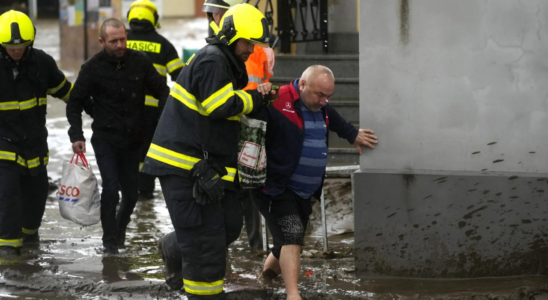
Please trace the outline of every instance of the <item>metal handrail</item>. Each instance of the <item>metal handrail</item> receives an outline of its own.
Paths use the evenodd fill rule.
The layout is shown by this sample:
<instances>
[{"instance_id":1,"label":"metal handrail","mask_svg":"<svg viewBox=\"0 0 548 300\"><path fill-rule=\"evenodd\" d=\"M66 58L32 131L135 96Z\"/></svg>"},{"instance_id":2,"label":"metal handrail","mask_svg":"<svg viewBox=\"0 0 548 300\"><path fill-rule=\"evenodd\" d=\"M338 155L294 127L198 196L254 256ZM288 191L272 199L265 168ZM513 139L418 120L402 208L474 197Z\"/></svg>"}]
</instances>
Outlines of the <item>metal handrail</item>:
<instances>
[{"instance_id":1,"label":"metal handrail","mask_svg":"<svg viewBox=\"0 0 548 300\"><path fill-rule=\"evenodd\" d=\"M328 239L327 228L326 211L325 204L324 191L323 188L320 199L321 205L322 228L323 234L322 233L323 240L323 248L324 252L328 252ZM360 166L358 165L352 165L348 166L327 167L325 172L340 171L354 171L359 170ZM261 216L262 220L263 247L263 251L268 251L268 239L269 241L268 232L264 217Z\"/></svg>"}]
</instances>

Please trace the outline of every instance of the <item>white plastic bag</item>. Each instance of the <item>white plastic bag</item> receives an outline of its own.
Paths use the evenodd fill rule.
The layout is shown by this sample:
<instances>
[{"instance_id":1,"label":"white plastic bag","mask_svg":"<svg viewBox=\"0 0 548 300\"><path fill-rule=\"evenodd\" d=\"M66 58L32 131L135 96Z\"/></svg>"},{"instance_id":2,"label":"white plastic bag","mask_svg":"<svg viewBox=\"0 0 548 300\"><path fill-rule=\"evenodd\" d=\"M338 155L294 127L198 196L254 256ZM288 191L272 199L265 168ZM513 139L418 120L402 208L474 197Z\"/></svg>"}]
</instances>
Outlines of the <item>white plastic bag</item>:
<instances>
[{"instance_id":1,"label":"white plastic bag","mask_svg":"<svg viewBox=\"0 0 548 300\"><path fill-rule=\"evenodd\" d=\"M86 226L97 224L100 220L100 196L96 178L84 155L83 153L74 154L70 162L64 162L63 166L62 177L58 190L57 195L59 202L60 213L63 218L74 222L81 225ZM81 165L77 165L79 157L81 161Z\"/></svg>"}]
</instances>

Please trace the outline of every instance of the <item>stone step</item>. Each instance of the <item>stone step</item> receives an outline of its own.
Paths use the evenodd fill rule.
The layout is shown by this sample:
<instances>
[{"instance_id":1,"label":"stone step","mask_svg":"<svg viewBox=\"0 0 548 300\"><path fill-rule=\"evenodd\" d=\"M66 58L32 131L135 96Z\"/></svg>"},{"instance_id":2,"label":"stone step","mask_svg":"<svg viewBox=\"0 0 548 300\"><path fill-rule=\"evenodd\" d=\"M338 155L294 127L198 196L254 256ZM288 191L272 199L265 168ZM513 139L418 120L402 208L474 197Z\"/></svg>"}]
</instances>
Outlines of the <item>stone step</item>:
<instances>
[{"instance_id":1,"label":"stone step","mask_svg":"<svg viewBox=\"0 0 548 300\"><path fill-rule=\"evenodd\" d=\"M309 66L318 64L323 65L331 69L336 78L359 78L359 55L287 55L279 54L275 56L274 75L276 77L292 77L296 78L300 77L304 70Z\"/></svg>"},{"instance_id":2,"label":"stone step","mask_svg":"<svg viewBox=\"0 0 548 300\"><path fill-rule=\"evenodd\" d=\"M330 146L328 153L328 166L337 166L356 165L360 165L359 158L359 153L357 149L352 147L353 148L331 148Z\"/></svg>"},{"instance_id":3,"label":"stone step","mask_svg":"<svg viewBox=\"0 0 548 300\"><path fill-rule=\"evenodd\" d=\"M335 78L335 93L330 99L334 100L355 99L359 99L359 78ZM270 82L276 85L284 85L288 84L298 77L277 77L277 76L270 79Z\"/></svg>"}]
</instances>

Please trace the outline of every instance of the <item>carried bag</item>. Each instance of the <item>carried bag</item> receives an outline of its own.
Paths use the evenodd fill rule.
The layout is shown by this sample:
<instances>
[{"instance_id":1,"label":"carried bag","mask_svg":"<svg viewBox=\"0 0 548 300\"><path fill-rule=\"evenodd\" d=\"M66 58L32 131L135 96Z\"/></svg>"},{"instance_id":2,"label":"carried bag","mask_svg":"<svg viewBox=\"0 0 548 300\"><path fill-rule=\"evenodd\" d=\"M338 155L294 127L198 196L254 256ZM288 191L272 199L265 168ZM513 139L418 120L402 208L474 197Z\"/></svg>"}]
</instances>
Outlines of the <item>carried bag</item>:
<instances>
[{"instance_id":1,"label":"carried bag","mask_svg":"<svg viewBox=\"0 0 548 300\"><path fill-rule=\"evenodd\" d=\"M250 118L242 114L241 119L241 124L239 146L240 151L238 157L238 173L240 180L240 186L245 189L258 188L263 188L266 180L266 169L267 165L265 143L267 122Z\"/></svg>"},{"instance_id":2,"label":"carried bag","mask_svg":"<svg viewBox=\"0 0 548 300\"><path fill-rule=\"evenodd\" d=\"M73 154L72 161L63 163L62 177L57 194L59 205L60 213L63 218L74 222L80 225L87 226L99 223L101 215L100 210L101 210L100 197L97 180L83 153ZM77 164L80 158L81 165Z\"/></svg>"}]
</instances>

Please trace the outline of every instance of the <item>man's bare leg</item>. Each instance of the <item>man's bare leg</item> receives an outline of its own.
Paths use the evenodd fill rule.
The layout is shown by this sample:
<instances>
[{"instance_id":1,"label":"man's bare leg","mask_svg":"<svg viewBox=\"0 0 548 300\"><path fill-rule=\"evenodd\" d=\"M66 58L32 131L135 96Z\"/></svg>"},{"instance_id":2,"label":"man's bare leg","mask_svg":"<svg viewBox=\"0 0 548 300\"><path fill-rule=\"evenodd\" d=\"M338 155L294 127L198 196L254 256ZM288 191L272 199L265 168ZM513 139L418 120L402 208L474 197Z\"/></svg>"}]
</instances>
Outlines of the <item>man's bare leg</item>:
<instances>
[{"instance_id":1,"label":"man's bare leg","mask_svg":"<svg viewBox=\"0 0 548 300\"><path fill-rule=\"evenodd\" d=\"M267 258L264 264L263 271L259 278L272 279L281 273L281 270L279 261L271 252L270 254Z\"/></svg>"},{"instance_id":2,"label":"man's bare leg","mask_svg":"<svg viewBox=\"0 0 548 300\"><path fill-rule=\"evenodd\" d=\"M284 245L281 249L279 264L281 268L282 277L283 277L287 295L287 300L300 300L301 298L298 289L298 283L300 268L300 259L301 245Z\"/></svg>"}]
</instances>

